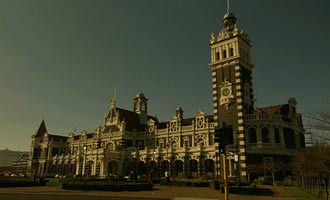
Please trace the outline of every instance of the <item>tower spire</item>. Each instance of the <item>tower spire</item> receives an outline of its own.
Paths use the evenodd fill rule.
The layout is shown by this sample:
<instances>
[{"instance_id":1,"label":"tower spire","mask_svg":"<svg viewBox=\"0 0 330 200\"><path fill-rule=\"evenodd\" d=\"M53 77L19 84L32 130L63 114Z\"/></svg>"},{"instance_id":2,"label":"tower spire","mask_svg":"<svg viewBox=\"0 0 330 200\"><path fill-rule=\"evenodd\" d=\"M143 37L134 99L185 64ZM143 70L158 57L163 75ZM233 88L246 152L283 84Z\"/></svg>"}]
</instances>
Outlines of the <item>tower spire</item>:
<instances>
[{"instance_id":1,"label":"tower spire","mask_svg":"<svg viewBox=\"0 0 330 200\"><path fill-rule=\"evenodd\" d=\"M114 97L113 97L116 102L117 94L117 87L115 85L114 90Z\"/></svg>"},{"instance_id":2,"label":"tower spire","mask_svg":"<svg viewBox=\"0 0 330 200\"><path fill-rule=\"evenodd\" d=\"M227 0L227 12L230 12L230 0Z\"/></svg>"}]
</instances>

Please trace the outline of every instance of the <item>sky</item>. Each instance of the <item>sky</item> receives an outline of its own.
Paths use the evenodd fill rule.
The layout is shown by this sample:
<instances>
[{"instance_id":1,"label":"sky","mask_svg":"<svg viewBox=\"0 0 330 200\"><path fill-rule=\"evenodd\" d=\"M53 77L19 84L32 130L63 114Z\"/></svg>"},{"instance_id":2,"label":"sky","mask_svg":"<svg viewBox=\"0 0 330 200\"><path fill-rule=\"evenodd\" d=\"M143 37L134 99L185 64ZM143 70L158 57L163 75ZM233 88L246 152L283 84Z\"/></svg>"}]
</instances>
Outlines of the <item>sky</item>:
<instances>
[{"instance_id":1,"label":"sky","mask_svg":"<svg viewBox=\"0 0 330 200\"><path fill-rule=\"evenodd\" d=\"M0 0L0 149L29 150L32 136L44 118L49 134L65 135L74 130L91 132L104 123L111 99L116 97L117 107L133 110L133 99L138 92L142 91L148 99L148 114L157 116L160 121L167 121L179 106L183 108L185 117L193 117L199 110L212 115L212 94L209 41L211 32L218 34L222 27L222 18L227 10L226 0L60 0ZM289 98L295 97L298 103L297 108L303 116L326 105L330 98L330 58L330 23L329 0L251 0L247 1L231 0L230 8L237 18L238 27L248 33L252 43L252 60L255 65L253 76L254 93L257 99L257 107L285 104Z\"/></svg>"}]
</instances>

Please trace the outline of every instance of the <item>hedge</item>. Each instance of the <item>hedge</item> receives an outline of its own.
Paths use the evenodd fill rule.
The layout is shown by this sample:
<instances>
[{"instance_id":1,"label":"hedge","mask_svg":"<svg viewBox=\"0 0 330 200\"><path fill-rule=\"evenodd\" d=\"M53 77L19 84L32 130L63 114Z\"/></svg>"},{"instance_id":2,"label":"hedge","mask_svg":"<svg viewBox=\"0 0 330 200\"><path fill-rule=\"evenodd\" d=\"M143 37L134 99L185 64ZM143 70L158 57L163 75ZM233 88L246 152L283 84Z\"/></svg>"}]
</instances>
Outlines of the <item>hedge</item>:
<instances>
[{"instance_id":1,"label":"hedge","mask_svg":"<svg viewBox=\"0 0 330 200\"><path fill-rule=\"evenodd\" d=\"M38 186L43 186L47 183L45 181L39 182L41 181L36 181L29 179L13 179L1 178L0 181L0 187L21 187Z\"/></svg>"},{"instance_id":2,"label":"hedge","mask_svg":"<svg viewBox=\"0 0 330 200\"><path fill-rule=\"evenodd\" d=\"M209 181L170 181L169 185L174 186L183 186L200 187L209 187L210 183ZM167 185L166 181L161 181L160 185Z\"/></svg>"},{"instance_id":3,"label":"hedge","mask_svg":"<svg viewBox=\"0 0 330 200\"><path fill-rule=\"evenodd\" d=\"M62 186L63 189L70 190L87 190L106 191L134 191L151 190L153 187L153 185L149 183L114 183L96 182L64 182Z\"/></svg>"}]
</instances>

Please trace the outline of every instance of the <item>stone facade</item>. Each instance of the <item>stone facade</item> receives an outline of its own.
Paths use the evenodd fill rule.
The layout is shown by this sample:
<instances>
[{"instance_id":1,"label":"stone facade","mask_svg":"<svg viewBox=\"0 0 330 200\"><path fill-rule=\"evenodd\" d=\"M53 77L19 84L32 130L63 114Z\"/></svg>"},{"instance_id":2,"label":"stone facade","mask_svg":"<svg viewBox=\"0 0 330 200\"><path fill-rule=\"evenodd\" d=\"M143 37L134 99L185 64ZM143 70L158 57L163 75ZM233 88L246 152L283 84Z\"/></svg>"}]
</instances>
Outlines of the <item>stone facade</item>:
<instances>
[{"instance_id":1,"label":"stone facade","mask_svg":"<svg viewBox=\"0 0 330 200\"><path fill-rule=\"evenodd\" d=\"M261 108L255 108L252 80L252 71L254 66L251 60L251 45L248 35L237 27L235 16L228 10L223 19L223 28L216 37L212 32L210 41L211 55L210 67L212 75L213 115L208 115L199 111L193 118L184 118L182 109L178 108L175 114L166 122L159 122L157 118L147 114L148 100L143 93L138 93L134 99L133 111L131 111L116 107L116 102L112 99L104 124L91 133L83 131L79 134L71 133L67 136L62 136L49 134L43 120L32 139L28 171L30 174L51 175L73 175L96 176L104 177L110 175L126 176L132 171L140 175L147 175L162 177L167 170L173 176L196 178L215 178L222 174L221 169L222 164L219 160L219 143L215 141L215 130L228 131L233 142L228 145L226 153L227 157L229 176L245 180L255 173L252 169L255 164L266 166L267 162L272 162L272 168L277 161L287 165L297 149L304 148L304 131L300 114L296 112L296 101L293 97L285 104Z\"/></svg>"},{"instance_id":2,"label":"stone facade","mask_svg":"<svg viewBox=\"0 0 330 200\"><path fill-rule=\"evenodd\" d=\"M217 150L217 146L214 142L214 127L213 116L208 116L202 112L198 112L194 118L184 119L182 109L178 108L175 115L167 122L163 123L158 122L157 118L148 115L144 110L136 109L135 112L122 109L116 107L115 101L112 101L104 125L96 128L95 132L91 133L83 131L78 135L71 133L67 137L52 135L48 134L44 120L37 131L32 137L32 142L29 169L30 173L34 173L44 175L57 175L55 174L67 175L106 176L111 174L122 176L128 175L132 171L136 172L141 175L146 175L152 170L155 176L163 176L166 170L173 176L197 177L206 176L213 177L216 173L216 168L217 159L216 154ZM140 92L135 99L135 108L144 108L136 103L143 102L144 95Z\"/></svg>"}]
</instances>

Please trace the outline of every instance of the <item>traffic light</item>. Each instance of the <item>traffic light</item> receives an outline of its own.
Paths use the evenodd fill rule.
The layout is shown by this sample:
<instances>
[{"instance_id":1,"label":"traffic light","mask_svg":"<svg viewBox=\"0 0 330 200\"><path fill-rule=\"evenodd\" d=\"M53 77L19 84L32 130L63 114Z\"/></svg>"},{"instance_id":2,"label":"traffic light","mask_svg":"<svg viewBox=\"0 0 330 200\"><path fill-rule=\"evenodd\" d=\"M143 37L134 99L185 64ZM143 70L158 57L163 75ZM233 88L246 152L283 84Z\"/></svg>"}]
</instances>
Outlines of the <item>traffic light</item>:
<instances>
[{"instance_id":1,"label":"traffic light","mask_svg":"<svg viewBox=\"0 0 330 200\"><path fill-rule=\"evenodd\" d=\"M226 145L232 145L233 143L233 133L232 126L227 126L220 128L216 128L214 131L214 142L219 143L219 153L224 154L226 150Z\"/></svg>"},{"instance_id":2,"label":"traffic light","mask_svg":"<svg viewBox=\"0 0 330 200\"><path fill-rule=\"evenodd\" d=\"M219 152L220 154L224 154L226 151L226 144L222 143L219 143Z\"/></svg>"},{"instance_id":3,"label":"traffic light","mask_svg":"<svg viewBox=\"0 0 330 200\"><path fill-rule=\"evenodd\" d=\"M232 126L226 126L220 129L220 143L223 143L227 145L233 145L233 130Z\"/></svg>"},{"instance_id":4,"label":"traffic light","mask_svg":"<svg viewBox=\"0 0 330 200\"><path fill-rule=\"evenodd\" d=\"M218 128L217 127L214 131L214 142L219 143L220 141L220 129Z\"/></svg>"}]
</instances>

